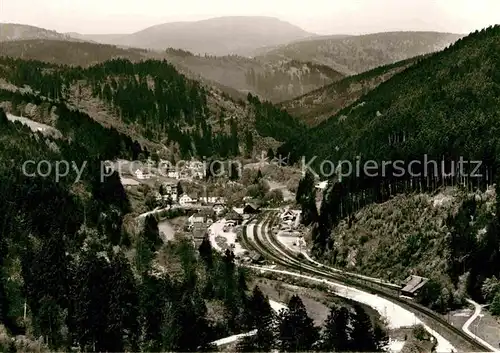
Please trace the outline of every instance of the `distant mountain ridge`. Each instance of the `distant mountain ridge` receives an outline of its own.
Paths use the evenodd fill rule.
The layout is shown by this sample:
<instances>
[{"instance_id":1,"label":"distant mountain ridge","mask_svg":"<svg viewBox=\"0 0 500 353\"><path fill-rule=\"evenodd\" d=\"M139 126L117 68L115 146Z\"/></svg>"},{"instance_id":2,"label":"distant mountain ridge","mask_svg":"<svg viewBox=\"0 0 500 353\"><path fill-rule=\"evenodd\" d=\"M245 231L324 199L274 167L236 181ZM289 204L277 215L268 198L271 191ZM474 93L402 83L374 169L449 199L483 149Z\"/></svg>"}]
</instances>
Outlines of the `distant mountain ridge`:
<instances>
[{"instance_id":1,"label":"distant mountain ridge","mask_svg":"<svg viewBox=\"0 0 500 353\"><path fill-rule=\"evenodd\" d=\"M354 74L441 49L453 42L461 35L432 32L393 32L356 36L342 34L325 36L314 35L288 23L271 17L224 17L194 22L177 22L154 26L133 34L102 34L84 35L76 33L62 33L31 26L7 24L0 55L45 61L58 64L88 66L119 57L128 59L135 62L147 59L166 59L190 77L215 84L234 97L241 97L251 93L276 103L290 100ZM311 106L308 98L293 103L294 114L301 110L308 124L316 124L359 95L345 91L346 95L330 95L325 91L322 98ZM354 89L358 94L372 86L374 82L370 82L363 90ZM144 48L155 46L159 49L153 50ZM322 104L329 100L333 105Z\"/></svg>"},{"instance_id":2,"label":"distant mountain ridge","mask_svg":"<svg viewBox=\"0 0 500 353\"><path fill-rule=\"evenodd\" d=\"M15 58L38 60L54 64L85 67L106 61L115 58L125 58L134 62L142 61L148 59L166 59L182 72L191 77L198 80L209 81L211 85L222 85L221 89L235 98L246 97L249 92L274 102L290 99L340 79L344 76L326 66L294 61L279 61L271 63L263 63L257 60L240 56L196 56L191 53L177 49L170 49L164 52L132 48L120 48L116 46L89 42L54 40L31 39L3 42L0 55Z\"/></svg>"},{"instance_id":3,"label":"distant mountain ridge","mask_svg":"<svg viewBox=\"0 0 500 353\"><path fill-rule=\"evenodd\" d=\"M70 41L81 41L77 38L72 37L68 34L64 34L53 30L50 30L34 26L21 24L11 23L0 23L0 42L9 41L25 40L40 39L57 40Z\"/></svg>"},{"instance_id":4,"label":"distant mountain ridge","mask_svg":"<svg viewBox=\"0 0 500 353\"><path fill-rule=\"evenodd\" d=\"M244 55L252 55L257 48L270 47L316 36L292 24L273 17L247 16L229 16L191 22L173 22L156 25L131 34L115 35L98 35L72 34L76 38L96 41L105 44L160 50L164 50L170 47L188 50L196 54L223 55L233 54Z\"/></svg>"},{"instance_id":5,"label":"distant mountain ridge","mask_svg":"<svg viewBox=\"0 0 500 353\"><path fill-rule=\"evenodd\" d=\"M465 35L459 34L436 32L427 32L409 31L407 32L386 32L355 36L338 36L320 37L316 39L296 42L280 46L258 57L258 59L264 61L289 60L310 61L316 64L326 65L346 75L352 75L367 71L380 66L422 55L442 50Z\"/></svg>"}]
</instances>

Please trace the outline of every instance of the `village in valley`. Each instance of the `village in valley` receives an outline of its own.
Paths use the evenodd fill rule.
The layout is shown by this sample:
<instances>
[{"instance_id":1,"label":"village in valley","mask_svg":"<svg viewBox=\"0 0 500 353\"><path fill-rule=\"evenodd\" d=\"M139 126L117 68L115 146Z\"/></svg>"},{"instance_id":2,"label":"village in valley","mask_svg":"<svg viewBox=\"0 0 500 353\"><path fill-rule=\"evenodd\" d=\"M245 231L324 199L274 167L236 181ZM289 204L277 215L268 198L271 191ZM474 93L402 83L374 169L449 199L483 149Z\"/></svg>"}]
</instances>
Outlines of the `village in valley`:
<instances>
[{"instance_id":1,"label":"village in valley","mask_svg":"<svg viewBox=\"0 0 500 353\"><path fill-rule=\"evenodd\" d=\"M227 249L233 252L237 261L262 264L263 259L260 255L245 248L241 243L243 225L250 219L267 210L273 210L279 213L280 225L273 225L273 230L281 241L289 247L298 251L305 250L304 233L305 229L300 223L301 211L295 200L295 193L298 182L302 176L299 170L275 165L271 163L246 163L237 178L230 176L207 177L206 164L196 161L188 161L172 169L161 169L162 163L149 160L145 163L139 164L121 160L116 162L114 168L120 171L121 181L139 215L136 219L144 219L148 214L157 217L159 229L164 242L173 241L178 237L186 237L192 240L196 247L200 245L204 238L209 238L214 249L223 253ZM315 186L319 189L326 187L326 183L319 183Z\"/></svg>"}]
</instances>

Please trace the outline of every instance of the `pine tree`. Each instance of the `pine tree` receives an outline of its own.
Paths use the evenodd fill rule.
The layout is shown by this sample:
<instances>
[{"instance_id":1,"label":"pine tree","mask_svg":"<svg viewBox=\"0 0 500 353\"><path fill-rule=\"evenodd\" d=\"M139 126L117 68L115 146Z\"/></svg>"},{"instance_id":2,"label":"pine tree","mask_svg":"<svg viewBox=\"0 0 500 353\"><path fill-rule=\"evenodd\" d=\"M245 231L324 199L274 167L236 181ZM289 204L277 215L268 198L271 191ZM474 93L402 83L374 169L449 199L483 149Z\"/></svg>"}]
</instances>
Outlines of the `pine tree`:
<instances>
[{"instance_id":1,"label":"pine tree","mask_svg":"<svg viewBox=\"0 0 500 353\"><path fill-rule=\"evenodd\" d=\"M237 166L233 163L230 163L230 176L229 174L230 179L234 181L239 179L240 177L240 172L241 172Z\"/></svg>"},{"instance_id":2,"label":"pine tree","mask_svg":"<svg viewBox=\"0 0 500 353\"><path fill-rule=\"evenodd\" d=\"M145 217L145 221L143 233L143 237L146 242L150 248L151 251L155 251L162 243L158 226L158 221L154 215L149 215Z\"/></svg>"},{"instance_id":3,"label":"pine tree","mask_svg":"<svg viewBox=\"0 0 500 353\"><path fill-rule=\"evenodd\" d=\"M180 181L177 183L176 190L178 199L179 198L184 194L184 191Z\"/></svg>"},{"instance_id":4,"label":"pine tree","mask_svg":"<svg viewBox=\"0 0 500 353\"><path fill-rule=\"evenodd\" d=\"M0 126L6 126L9 122L9 121L5 112L3 108L0 108Z\"/></svg>"},{"instance_id":5,"label":"pine tree","mask_svg":"<svg viewBox=\"0 0 500 353\"><path fill-rule=\"evenodd\" d=\"M495 296L493 299L493 301L491 303L491 307L490 309L492 314L498 316L500 316L500 290Z\"/></svg>"},{"instance_id":6,"label":"pine tree","mask_svg":"<svg viewBox=\"0 0 500 353\"><path fill-rule=\"evenodd\" d=\"M137 240L135 247L135 267L137 268L138 272L142 274L146 272L150 269L151 263L154 257L154 251L152 251L151 246L144 237Z\"/></svg>"},{"instance_id":7,"label":"pine tree","mask_svg":"<svg viewBox=\"0 0 500 353\"><path fill-rule=\"evenodd\" d=\"M263 177L262 171L259 169L257 174L254 180L253 184L258 184Z\"/></svg>"},{"instance_id":8,"label":"pine tree","mask_svg":"<svg viewBox=\"0 0 500 353\"><path fill-rule=\"evenodd\" d=\"M252 295L249 300L249 305L248 309L249 315L249 328L255 328L260 323L264 321L271 321L273 312L268 300L264 295L258 286L255 286L252 292Z\"/></svg>"},{"instance_id":9,"label":"pine tree","mask_svg":"<svg viewBox=\"0 0 500 353\"><path fill-rule=\"evenodd\" d=\"M267 158L270 160L268 161L273 161L275 157L275 154L272 148L269 148L267 152Z\"/></svg>"},{"instance_id":10,"label":"pine tree","mask_svg":"<svg viewBox=\"0 0 500 353\"><path fill-rule=\"evenodd\" d=\"M248 156L252 155L253 150L254 146L253 135L251 131L247 130L245 132L245 151L247 155Z\"/></svg>"},{"instance_id":11,"label":"pine tree","mask_svg":"<svg viewBox=\"0 0 500 353\"><path fill-rule=\"evenodd\" d=\"M199 251L200 256L204 262L207 268L207 269L211 269L213 266L213 260L212 247L210 241L208 237L204 237L204 238L198 249Z\"/></svg>"},{"instance_id":12,"label":"pine tree","mask_svg":"<svg viewBox=\"0 0 500 353\"><path fill-rule=\"evenodd\" d=\"M4 272L4 260L6 257L7 251L7 247L4 240L4 234L0 233L0 323L4 325L10 332L14 334L19 334L17 325L14 319L10 317L9 313L10 309L10 303L7 297L6 282L6 278ZM2 114L2 110L0 108L0 115Z\"/></svg>"},{"instance_id":13,"label":"pine tree","mask_svg":"<svg viewBox=\"0 0 500 353\"><path fill-rule=\"evenodd\" d=\"M350 347L350 338L351 330L349 326L350 315L348 309L345 307L341 307L333 306L327 319L326 320L324 330L322 336L323 344L322 348L326 351L339 351L341 352L348 351Z\"/></svg>"},{"instance_id":14,"label":"pine tree","mask_svg":"<svg viewBox=\"0 0 500 353\"><path fill-rule=\"evenodd\" d=\"M200 348L207 348L209 340L209 325L206 316L207 310L203 300L196 291L193 293L185 293L179 303L173 308L174 314L174 319L172 323L176 326L174 331L177 331L172 340L170 345L164 346L164 350L171 351L194 352L200 350ZM192 336L195 331L196 335Z\"/></svg>"},{"instance_id":15,"label":"pine tree","mask_svg":"<svg viewBox=\"0 0 500 353\"><path fill-rule=\"evenodd\" d=\"M114 347L117 342L113 340L109 340L106 334L108 328L109 306L109 288L110 268L108 263L102 256L98 256L96 252L89 252L84 255L74 272L72 279L71 296L72 300L69 313L68 324L69 329L75 341L83 350L90 351L109 351L108 347Z\"/></svg>"},{"instance_id":16,"label":"pine tree","mask_svg":"<svg viewBox=\"0 0 500 353\"><path fill-rule=\"evenodd\" d=\"M233 117L232 116L230 120L231 140L231 156L235 156L239 155L239 147L238 128L237 123Z\"/></svg>"},{"instance_id":17,"label":"pine tree","mask_svg":"<svg viewBox=\"0 0 500 353\"><path fill-rule=\"evenodd\" d=\"M108 324L107 329L107 335L110 341L114 343L111 351L124 351L125 346L133 350L137 348L139 332L138 319L139 313L138 311L139 301L137 293L138 288L129 263L121 251L111 259L110 268L110 282L108 283L110 291L109 315L107 319Z\"/></svg>"},{"instance_id":18,"label":"pine tree","mask_svg":"<svg viewBox=\"0 0 500 353\"><path fill-rule=\"evenodd\" d=\"M33 316L34 329L37 334L44 336L50 347L54 348L58 347L62 344L61 329L63 322L62 315L63 311L68 305L69 295L68 291L69 275L68 270L70 266L66 251L64 239L61 235L54 234L51 238L42 240L42 244L34 249L27 248L22 258L22 273L24 281L27 302L29 306Z\"/></svg>"},{"instance_id":19,"label":"pine tree","mask_svg":"<svg viewBox=\"0 0 500 353\"><path fill-rule=\"evenodd\" d=\"M376 351L380 352L384 352L386 350L389 343L389 337L386 330L381 326L377 324L374 329L374 339L376 347Z\"/></svg>"},{"instance_id":20,"label":"pine tree","mask_svg":"<svg viewBox=\"0 0 500 353\"><path fill-rule=\"evenodd\" d=\"M249 330L256 329L257 331L255 335L251 336L247 336L242 339L237 346L237 350L241 352L266 352L270 351L274 345L275 338L274 329L274 321L273 323L274 314L268 300L261 291L258 286L255 286L253 290L252 295L248 301L247 309L248 313L246 329Z\"/></svg>"},{"instance_id":21,"label":"pine tree","mask_svg":"<svg viewBox=\"0 0 500 353\"><path fill-rule=\"evenodd\" d=\"M163 277L160 278L144 273L139 289L140 313L140 325L142 328L142 342L141 347L143 351L161 351L165 340L162 336L162 328L166 321L165 313L167 312L166 305L167 299L172 298L172 287L169 277Z\"/></svg>"},{"instance_id":22,"label":"pine tree","mask_svg":"<svg viewBox=\"0 0 500 353\"><path fill-rule=\"evenodd\" d=\"M317 221L319 217L317 208L316 203L315 192L311 192L304 200L303 198L302 209L302 223L307 226L313 223L317 222Z\"/></svg>"},{"instance_id":23,"label":"pine tree","mask_svg":"<svg viewBox=\"0 0 500 353\"><path fill-rule=\"evenodd\" d=\"M255 347L257 351L264 352L272 351L270 350L274 345L275 338L274 329L274 313L269 303L268 297L263 299L262 292L255 286L250 303L254 318L254 326L257 330L255 337Z\"/></svg>"},{"instance_id":24,"label":"pine tree","mask_svg":"<svg viewBox=\"0 0 500 353\"><path fill-rule=\"evenodd\" d=\"M500 173L497 175L495 187L496 196L495 213L497 221L497 222L500 226Z\"/></svg>"},{"instance_id":25,"label":"pine tree","mask_svg":"<svg viewBox=\"0 0 500 353\"><path fill-rule=\"evenodd\" d=\"M7 298L7 295L5 287L5 282L3 274L3 268L0 274L0 323L9 327L5 324L9 321L8 320L9 302Z\"/></svg>"},{"instance_id":26,"label":"pine tree","mask_svg":"<svg viewBox=\"0 0 500 353\"><path fill-rule=\"evenodd\" d=\"M279 332L279 349L283 351L294 352L311 350L313 346L319 339L319 329L315 327L312 319L308 316L305 308L300 298L296 294L289 300L288 309L281 313L280 317Z\"/></svg>"},{"instance_id":27,"label":"pine tree","mask_svg":"<svg viewBox=\"0 0 500 353\"><path fill-rule=\"evenodd\" d=\"M374 335L373 326L370 318L364 309L364 308L357 304L354 307L354 314L351 321L352 323L351 346L351 351L362 352L373 352L377 350L377 346L374 339Z\"/></svg>"},{"instance_id":28,"label":"pine tree","mask_svg":"<svg viewBox=\"0 0 500 353\"><path fill-rule=\"evenodd\" d=\"M296 202L302 206L302 222L306 225L310 225L318 220L318 212L316 204L316 194L314 178L313 174L311 172L307 171L303 178L299 182L298 188L296 196Z\"/></svg>"}]
</instances>

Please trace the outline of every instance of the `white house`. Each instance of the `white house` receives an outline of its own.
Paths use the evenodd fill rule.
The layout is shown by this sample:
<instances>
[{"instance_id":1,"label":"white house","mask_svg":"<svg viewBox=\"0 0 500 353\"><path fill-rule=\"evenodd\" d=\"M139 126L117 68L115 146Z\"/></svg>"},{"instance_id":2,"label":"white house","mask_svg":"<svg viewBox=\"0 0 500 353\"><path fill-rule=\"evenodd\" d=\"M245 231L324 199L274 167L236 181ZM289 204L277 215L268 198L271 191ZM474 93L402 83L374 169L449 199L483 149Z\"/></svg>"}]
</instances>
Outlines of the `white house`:
<instances>
[{"instance_id":1,"label":"white house","mask_svg":"<svg viewBox=\"0 0 500 353\"><path fill-rule=\"evenodd\" d=\"M180 178L179 172L174 170L169 170L171 171L168 171L167 175L169 178L178 179Z\"/></svg>"},{"instance_id":2,"label":"white house","mask_svg":"<svg viewBox=\"0 0 500 353\"><path fill-rule=\"evenodd\" d=\"M191 173L193 173L193 178L202 179L204 179L206 175L206 172L203 170L195 170Z\"/></svg>"},{"instance_id":3,"label":"white house","mask_svg":"<svg viewBox=\"0 0 500 353\"><path fill-rule=\"evenodd\" d=\"M135 171L135 175L137 179L143 180L151 178L150 177L150 175L148 174L143 173L143 171L139 169Z\"/></svg>"},{"instance_id":4,"label":"white house","mask_svg":"<svg viewBox=\"0 0 500 353\"><path fill-rule=\"evenodd\" d=\"M217 203L218 204L214 204L213 208L212 208L214 212L215 212L217 216L218 215L223 212L225 208L223 204Z\"/></svg>"},{"instance_id":5,"label":"white house","mask_svg":"<svg viewBox=\"0 0 500 353\"><path fill-rule=\"evenodd\" d=\"M241 217L244 213L244 208L239 207L237 208L238 207L233 207L233 209L232 210L239 215L241 215Z\"/></svg>"},{"instance_id":6,"label":"white house","mask_svg":"<svg viewBox=\"0 0 500 353\"><path fill-rule=\"evenodd\" d=\"M189 195L185 194L183 194L179 199L179 204L182 206L189 205L196 201L192 199Z\"/></svg>"},{"instance_id":7,"label":"white house","mask_svg":"<svg viewBox=\"0 0 500 353\"><path fill-rule=\"evenodd\" d=\"M177 178L184 179L189 179L191 176L190 172L187 170L182 170L178 173L179 175L179 177Z\"/></svg>"},{"instance_id":8,"label":"white house","mask_svg":"<svg viewBox=\"0 0 500 353\"><path fill-rule=\"evenodd\" d=\"M315 186L317 189L322 190L326 189L326 188L328 185L328 181L320 181L322 182L318 182Z\"/></svg>"},{"instance_id":9,"label":"white house","mask_svg":"<svg viewBox=\"0 0 500 353\"><path fill-rule=\"evenodd\" d=\"M205 223L205 217L193 214L188 218L188 222L191 226L197 223Z\"/></svg>"},{"instance_id":10,"label":"white house","mask_svg":"<svg viewBox=\"0 0 500 353\"><path fill-rule=\"evenodd\" d=\"M293 211L288 209L289 210L287 210L281 214L281 219L284 221L293 221L295 219L296 215Z\"/></svg>"},{"instance_id":11,"label":"white house","mask_svg":"<svg viewBox=\"0 0 500 353\"><path fill-rule=\"evenodd\" d=\"M225 204L225 202L224 198L216 196L204 196L202 197L198 200L207 204L221 204L221 205Z\"/></svg>"}]
</instances>

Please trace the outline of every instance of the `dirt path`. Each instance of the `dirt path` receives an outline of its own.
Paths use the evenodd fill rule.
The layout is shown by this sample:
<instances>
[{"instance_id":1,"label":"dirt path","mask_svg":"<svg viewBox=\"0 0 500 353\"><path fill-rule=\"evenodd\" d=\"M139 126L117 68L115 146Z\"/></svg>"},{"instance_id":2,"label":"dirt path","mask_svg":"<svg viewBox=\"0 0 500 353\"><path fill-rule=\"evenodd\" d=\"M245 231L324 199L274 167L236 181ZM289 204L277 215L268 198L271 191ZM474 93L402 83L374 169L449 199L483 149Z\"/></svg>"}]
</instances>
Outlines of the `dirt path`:
<instances>
[{"instance_id":1,"label":"dirt path","mask_svg":"<svg viewBox=\"0 0 500 353\"><path fill-rule=\"evenodd\" d=\"M175 232L174 228L168 220L165 220L158 223L158 227L160 234L164 240L165 242L174 240Z\"/></svg>"},{"instance_id":2,"label":"dirt path","mask_svg":"<svg viewBox=\"0 0 500 353\"><path fill-rule=\"evenodd\" d=\"M27 125L31 130L35 132L38 131L43 133L44 134L51 135L57 138L61 138L62 136L61 132L53 127L48 125L43 124L32 120L25 117L22 117L16 116L8 113L6 114L8 119L9 120L13 122L18 121L25 125Z\"/></svg>"}]
</instances>

